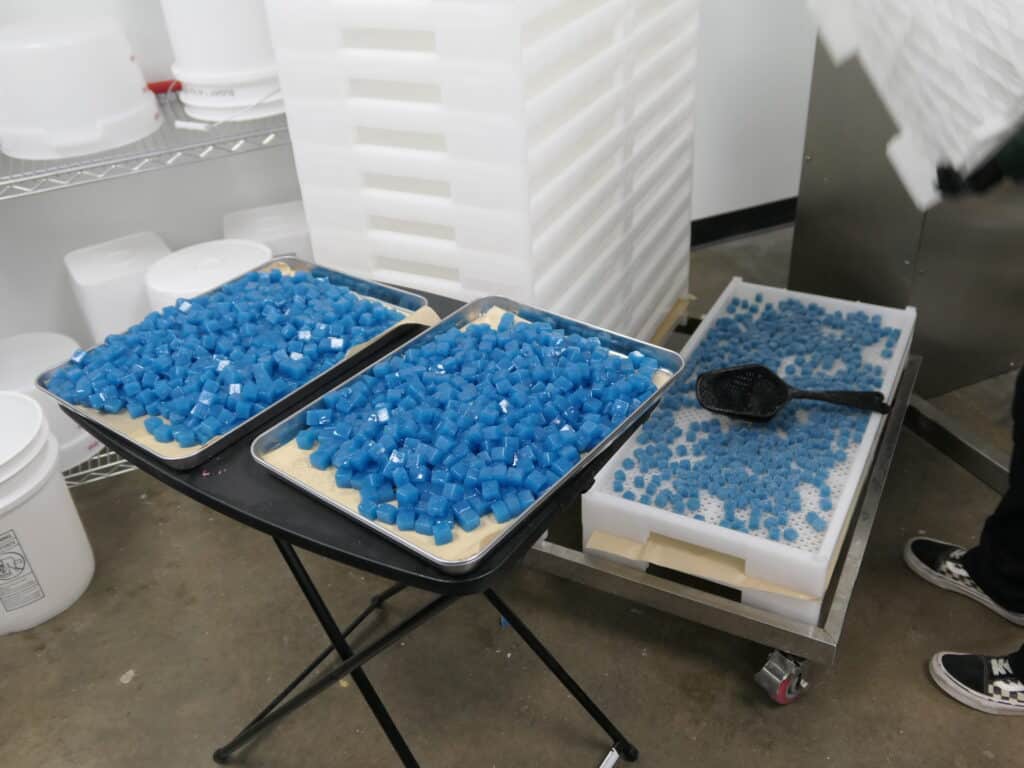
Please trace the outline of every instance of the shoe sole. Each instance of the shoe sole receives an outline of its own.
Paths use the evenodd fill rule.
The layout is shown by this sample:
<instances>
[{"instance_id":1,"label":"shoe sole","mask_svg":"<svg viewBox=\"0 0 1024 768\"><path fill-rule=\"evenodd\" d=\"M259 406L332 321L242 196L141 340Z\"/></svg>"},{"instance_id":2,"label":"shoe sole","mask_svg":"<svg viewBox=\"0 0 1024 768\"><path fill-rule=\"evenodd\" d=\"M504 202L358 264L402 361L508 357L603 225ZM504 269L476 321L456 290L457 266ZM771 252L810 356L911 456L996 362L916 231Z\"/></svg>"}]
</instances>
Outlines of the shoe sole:
<instances>
[{"instance_id":1,"label":"shoe sole","mask_svg":"<svg viewBox=\"0 0 1024 768\"><path fill-rule=\"evenodd\" d=\"M910 539L906 544L903 551L903 558L908 567L918 576L929 583L944 590L965 596L984 606L1009 622L1018 626L1024 626L1024 614L1007 611L997 604L984 593L961 584L947 577L940 575L922 563L912 552L911 545L914 539ZM948 546L957 546L952 543ZM945 544L948 542L939 542Z\"/></svg>"},{"instance_id":2,"label":"shoe sole","mask_svg":"<svg viewBox=\"0 0 1024 768\"><path fill-rule=\"evenodd\" d=\"M939 688L952 698L964 705L973 709L987 714L1003 716L1024 716L1024 705L1018 706L994 702L988 697L982 695L962 684L950 675L942 665L940 659L942 654L935 654L929 664L929 671L933 680Z\"/></svg>"}]
</instances>

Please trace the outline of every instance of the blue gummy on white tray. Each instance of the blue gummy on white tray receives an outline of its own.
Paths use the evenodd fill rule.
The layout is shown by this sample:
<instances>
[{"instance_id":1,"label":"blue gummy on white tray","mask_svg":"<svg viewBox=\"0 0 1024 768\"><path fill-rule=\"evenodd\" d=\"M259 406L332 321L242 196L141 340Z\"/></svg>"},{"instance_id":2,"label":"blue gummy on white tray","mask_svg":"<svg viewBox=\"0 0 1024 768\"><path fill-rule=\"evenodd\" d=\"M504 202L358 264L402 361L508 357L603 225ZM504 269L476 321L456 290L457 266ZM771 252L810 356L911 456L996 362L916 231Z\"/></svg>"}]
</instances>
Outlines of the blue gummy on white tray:
<instances>
[{"instance_id":1,"label":"blue gummy on white tray","mask_svg":"<svg viewBox=\"0 0 1024 768\"><path fill-rule=\"evenodd\" d=\"M126 412L134 418L145 418L145 428L159 443L177 442L182 448L202 444L240 424L342 360L353 347L371 339L403 319L400 312L301 270L289 276L276 269L249 274L200 297L178 300L174 305L152 313L122 334L108 336L103 344L75 356L52 375L46 387L68 402L112 414Z\"/></svg>"},{"instance_id":2,"label":"blue gummy on white tray","mask_svg":"<svg viewBox=\"0 0 1024 768\"><path fill-rule=\"evenodd\" d=\"M695 398L695 384L699 373L749 363L762 364L777 372L795 387L807 389L883 389L884 364L889 365L902 331L884 324L881 316L860 312L828 312L813 302L788 298L775 304L757 294L753 299L732 298L687 362L683 375L620 456L624 456L612 473L608 490L628 499L737 531L801 547L819 539L828 526L849 465L868 425L868 413L824 403L801 401L790 403L772 421L759 423L734 420L705 411Z\"/></svg>"},{"instance_id":3,"label":"blue gummy on white tray","mask_svg":"<svg viewBox=\"0 0 1024 768\"><path fill-rule=\"evenodd\" d=\"M432 536L438 546L452 542L456 530L473 531L486 514L503 524L519 516L653 394L657 361L636 351L626 357L612 353L595 339L563 332L544 322L515 322L515 316L505 312L496 329L482 323L451 329L414 343L373 366L369 372L324 397L320 405L305 412L306 428L295 437L298 448L311 451L308 461L321 471L333 471L337 487L358 489L361 499L358 511L367 519Z\"/></svg>"}]
</instances>

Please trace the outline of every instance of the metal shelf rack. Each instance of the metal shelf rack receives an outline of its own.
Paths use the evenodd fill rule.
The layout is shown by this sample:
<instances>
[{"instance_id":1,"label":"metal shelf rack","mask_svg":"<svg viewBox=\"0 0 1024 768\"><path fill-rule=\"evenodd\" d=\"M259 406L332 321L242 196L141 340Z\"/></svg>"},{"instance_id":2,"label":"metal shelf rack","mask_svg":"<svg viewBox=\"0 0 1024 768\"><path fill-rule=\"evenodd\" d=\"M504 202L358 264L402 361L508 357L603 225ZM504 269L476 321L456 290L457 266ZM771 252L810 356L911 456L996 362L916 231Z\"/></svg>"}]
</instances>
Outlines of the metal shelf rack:
<instances>
[{"instance_id":1,"label":"metal shelf rack","mask_svg":"<svg viewBox=\"0 0 1024 768\"><path fill-rule=\"evenodd\" d=\"M110 449L105 449L84 462L66 470L63 474L65 482L68 488L74 488L121 475L135 470L135 466Z\"/></svg>"},{"instance_id":2,"label":"metal shelf rack","mask_svg":"<svg viewBox=\"0 0 1024 768\"><path fill-rule=\"evenodd\" d=\"M157 97L164 120L160 129L145 139L106 152L65 159L36 161L16 159L0 154L0 201L120 177L208 160L290 143L287 124L284 114L241 122L213 124L205 131L194 131L174 127L177 119L195 122L185 114L181 104L175 95L163 95Z\"/></svg>"}]
</instances>

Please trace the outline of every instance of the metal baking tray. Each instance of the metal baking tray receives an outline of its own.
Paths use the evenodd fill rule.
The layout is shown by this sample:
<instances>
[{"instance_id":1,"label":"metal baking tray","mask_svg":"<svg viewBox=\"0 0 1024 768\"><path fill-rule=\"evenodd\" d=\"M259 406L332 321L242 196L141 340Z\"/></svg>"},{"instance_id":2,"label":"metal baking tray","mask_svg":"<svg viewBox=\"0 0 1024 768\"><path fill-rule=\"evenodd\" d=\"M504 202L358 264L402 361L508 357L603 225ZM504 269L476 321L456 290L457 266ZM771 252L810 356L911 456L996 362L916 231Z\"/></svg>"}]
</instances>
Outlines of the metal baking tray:
<instances>
[{"instance_id":1,"label":"metal baking tray","mask_svg":"<svg viewBox=\"0 0 1024 768\"><path fill-rule=\"evenodd\" d=\"M122 428L123 419L116 418L127 414L104 414L89 407L70 403L49 390L45 384L64 363L40 374L35 385L67 409L76 412L86 419L114 432L173 468L181 470L190 469L203 463L227 447L295 407L309 397L321 394L338 379L352 373L369 361L389 342L411 332L416 333L426 325L400 322L364 343L361 348L349 352L342 360L230 430L203 444L185 450L175 443L140 442ZM332 270L298 258L286 257L274 259L201 294L205 296L248 274L269 271L276 268L285 271L308 271L316 278L326 278L333 284L344 286L363 297L379 301L407 318L427 305L426 299L416 294ZM173 454L160 451L163 445L174 447Z\"/></svg>"},{"instance_id":2,"label":"metal baking tray","mask_svg":"<svg viewBox=\"0 0 1024 768\"><path fill-rule=\"evenodd\" d=\"M492 308L496 307L528 321L546 321L556 329L599 339L606 348L623 356L637 350L657 360L664 379L651 395L599 444L582 456L575 466L518 516L500 528L476 553L466 559L446 559L424 549L403 536L396 527L369 520L353 508L309 485L299 478L267 460L267 455L295 438L299 431L306 428L305 413L308 409L325 407L322 400L307 405L258 436L252 443L251 452L254 459L274 474L317 498L326 505L372 529L430 562L440 570L456 574L466 573L476 567L495 546L548 501L560 487L571 480L626 432L655 404L682 373L684 362L678 353L566 317L528 306L506 298L492 296L476 300L446 318L440 323L380 359L384 360L402 353L405 348L415 344L427 343L431 338L450 329L466 326L481 318ZM367 374L363 372L334 388L339 389Z\"/></svg>"}]
</instances>

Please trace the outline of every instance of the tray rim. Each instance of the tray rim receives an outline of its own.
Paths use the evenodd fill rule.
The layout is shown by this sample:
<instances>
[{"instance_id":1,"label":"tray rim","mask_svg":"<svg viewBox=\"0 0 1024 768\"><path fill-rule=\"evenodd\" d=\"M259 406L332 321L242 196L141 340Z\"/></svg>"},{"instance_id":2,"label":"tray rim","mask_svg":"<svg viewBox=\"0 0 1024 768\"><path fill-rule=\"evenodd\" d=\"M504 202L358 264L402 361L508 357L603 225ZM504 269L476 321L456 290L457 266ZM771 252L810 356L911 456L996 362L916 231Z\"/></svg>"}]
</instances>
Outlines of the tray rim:
<instances>
[{"instance_id":1,"label":"tray rim","mask_svg":"<svg viewBox=\"0 0 1024 768\"><path fill-rule=\"evenodd\" d=\"M206 443L195 446L195 450L184 455L169 457L135 440L102 418L106 415L89 407L70 403L45 386L53 375L69 361L63 362L39 374L35 380L36 388L55 400L63 408L72 410L88 420L116 433L121 437L174 469L187 470L199 466L258 426L251 422L272 420L279 414L275 411L290 408L295 401L304 399L310 392L323 386L325 381L339 375L346 364L354 366L377 348L401 326L397 323L365 342L365 346L352 355L347 355L319 374L221 435ZM294 256L278 256L270 259L191 298L207 296L248 275L273 269L277 265L285 265L297 271L319 271L342 277L349 289L366 298L383 303L401 313L405 319L429 304L426 298L411 291L346 273ZM354 285L394 295L401 299L407 299L412 306L403 306L374 295L356 291ZM87 353L105 344L105 340L83 350Z\"/></svg>"},{"instance_id":2,"label":"tray rim","mask_svg":"<svg viewBox=\"0 0 1024 768\"><path fill-rule=\"evenodd\" d=\"M444 318L441 322L410 339L378 360L382 361L402 352L409 346L457 325L463 320L468 324L479 318L490 308L497 307L518 315L522 310L537 314L538 318L550 318L591 331L600 337L606 337L634 345L634 349L648 350L678 366L674 370L658 367L668 375L667 379L598 444L584 454L568 473L564 474L527 508L506 525L479 551L467 558L447 559L425 550L397 533L392 526L380 525L313 488L265 459L270 451L285 444L291 437L267 448L266 443L276 440L278 431L293 428L291 422L319 403L322 397L297 409L257 436L249 447L253 459L271 473L317 499L334 510L352 519L429 562L440 570L450 574L464 574L474 569L504 539L552 498L556 491L575 478L592 462L610 447L656 404L684 371L686 362L680 353L578 320L529 305L503 296L492 295L476 299ZM363 370L328 391L335 391L367 373L368 369Z\"/></svg>"}]
</instances>

